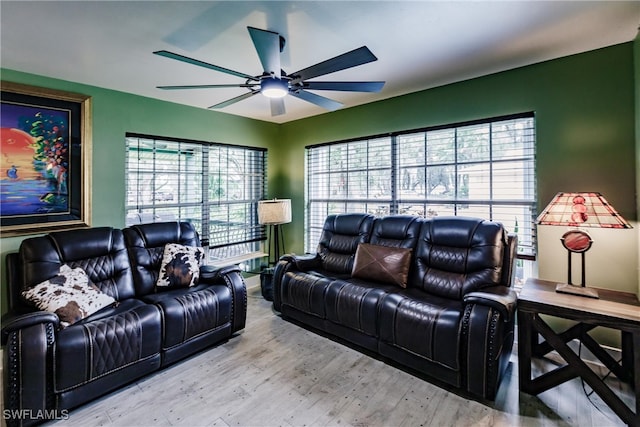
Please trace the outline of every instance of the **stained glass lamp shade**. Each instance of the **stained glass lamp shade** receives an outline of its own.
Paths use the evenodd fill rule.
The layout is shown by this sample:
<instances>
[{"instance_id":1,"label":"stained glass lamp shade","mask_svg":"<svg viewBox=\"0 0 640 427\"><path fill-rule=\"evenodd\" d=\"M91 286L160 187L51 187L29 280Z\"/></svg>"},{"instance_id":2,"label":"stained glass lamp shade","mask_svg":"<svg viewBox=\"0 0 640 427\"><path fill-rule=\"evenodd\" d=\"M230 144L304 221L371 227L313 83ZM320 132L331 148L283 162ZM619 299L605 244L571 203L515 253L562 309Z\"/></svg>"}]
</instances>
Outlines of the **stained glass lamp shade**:
<instances>
[{"instance_id":1,"label":"stained glass lamp shade","mask_svg":"<svg viewBox=\"0 0 640 427\"><path fill-rule=\"evenodd\" d=\"M575 228L564 233L561 240L568 253L568 284L558 284L556 292L568 293L595 298L599 298L596 290L585 287L585 253L591 246L593 242L588 233L580 228L586 227L597 228L631 228L630 224L612 207L600 193L591 192L579 193L566 193L562 192L557 194L538 217L535 223L542 225L566 226ZM571 266L572 253L580 253L582 262L582 278L580 286L572 285Z\"/></svg>"}]
</instances>

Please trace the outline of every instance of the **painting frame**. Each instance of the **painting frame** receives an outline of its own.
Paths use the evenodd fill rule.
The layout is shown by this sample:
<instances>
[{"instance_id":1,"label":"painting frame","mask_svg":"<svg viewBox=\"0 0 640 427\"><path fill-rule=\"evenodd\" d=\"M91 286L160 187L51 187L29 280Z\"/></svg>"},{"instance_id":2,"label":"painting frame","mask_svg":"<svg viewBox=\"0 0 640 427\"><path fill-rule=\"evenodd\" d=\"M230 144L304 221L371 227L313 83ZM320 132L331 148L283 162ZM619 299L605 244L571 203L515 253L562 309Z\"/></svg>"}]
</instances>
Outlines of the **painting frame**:
<instances>
[{"instance_id":1,"label":"painting frame","mask_svg":"<svg viewBox=\"0 0 640 427\"><path fill-rule=\"evenodd\" d=\"M92 99L87 95L5 81L0 81L0 122L3 133L0 149L4 162L0 180L2 197L0 201L0 238L87 227L91 226L91 210L92 112ZM49 123L54 123L49 113L60 116L61 126L56 127L56 147L65 147L57 150L52 149L52 138L43 135L44 131L39 133L35 123L30 123L31 129L17 129L6 127L17 114L14 110L32 112L43 111L39 117L49 117ZM7 169L10 162L8 154L18 139L12 139L14 134L29 140L33 156L32 165L25 162L22 170L12 163L11 170ZM20 193L17 187L10 191L11 185L18 184L32 189L38 186L38 194L45 192L39 188L48 184L47 191L38 200L20 203L11 199L19 199L30 192ZM27 154L22 153L21 159L32 153L26 148ZM29 177L22 178L23 172L29 172ZM30 122L21 117L21 123Z\"/></svg>"}]
</instances>

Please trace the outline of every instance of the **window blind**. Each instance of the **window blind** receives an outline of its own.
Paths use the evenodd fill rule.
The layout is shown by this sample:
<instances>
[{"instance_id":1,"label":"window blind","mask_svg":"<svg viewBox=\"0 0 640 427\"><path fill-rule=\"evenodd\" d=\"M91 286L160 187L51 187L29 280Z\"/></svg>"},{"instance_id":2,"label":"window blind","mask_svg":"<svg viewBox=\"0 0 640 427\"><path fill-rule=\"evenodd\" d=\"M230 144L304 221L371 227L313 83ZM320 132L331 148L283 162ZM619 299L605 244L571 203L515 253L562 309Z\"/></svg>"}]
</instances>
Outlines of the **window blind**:
<instances>
[{"instance_id":1,"label":"window blind","mask_svg":"<svg viewBox=\"0 0 640 427\"><path fill-rule=\"evenodd\" d=\"M233 257L260 250L259 242L266 239L265 228L257 222L257 203L266 196L266 149L193 141L189 141L133 134L126 134L126 155L127 197L126 201L127 225L141 223L178 220L191 222L199 233L203 246L209 247L209 258L215 260Z\"/></svg>"},{"instance_id":2,"label":"window blind","mask_svg":"<svg viewBox=\"0 0 640 427\"><path fill-rule=\"evenodd\" d=\"M534 220L536 216L535 141L535 121L532 112L521 115L497 118L488 120L394 133L387 136L331 143L306 147L306 182L305 251L314 252L326 217L332 213L355 212L367 212L377 216L393 214L406 214L424 217L459 215L479 217L502 222L507 230L519 234L519 257L533 260L535 256Z\"/></svg>"}]
</instances>

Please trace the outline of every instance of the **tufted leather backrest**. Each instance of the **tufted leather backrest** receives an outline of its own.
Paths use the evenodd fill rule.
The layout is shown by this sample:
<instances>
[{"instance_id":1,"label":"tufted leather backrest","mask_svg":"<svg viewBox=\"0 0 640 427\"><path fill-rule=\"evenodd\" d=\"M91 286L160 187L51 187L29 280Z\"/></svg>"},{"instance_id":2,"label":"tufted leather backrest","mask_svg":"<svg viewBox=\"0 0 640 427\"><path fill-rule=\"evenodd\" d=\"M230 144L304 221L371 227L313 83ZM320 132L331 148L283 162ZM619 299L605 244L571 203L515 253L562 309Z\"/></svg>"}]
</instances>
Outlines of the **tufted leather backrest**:
<instances>
[{"instance_id":1,"label":"tufted leather backrest","mask_svg":"<svg viewBox=\"0 0 640 427\"><path fill-rule=\"evenodd\" d=\"M394 215L375 219L370 240L371 244L390 247L396 247L414 249L419 237L422 222L419 217L406 215Z\"/></svg>"},{"instance_id":2,"label":"tufted leather backrest","mask_svg":"<svg viewBox=\"0 0 640 427\"><path fill-rule=\"evenodd\" d=\"M61 265L66 264L73 268L80 267L88 274L90 281L107 294L119 301L134 296L133 278L122 231L108 227L91 228L54 232L47 235L23 240L19 249L19 253L23 276L21 282L22 289L26 289L53 277L58 273Z\"/></svg>"},{"instance_id":3,"label":"tufted leather backrest","mask_svg":"<svg viewBox=\"0 0 640 427\"><path fill-rule=\"evenodd\" d=\"M353 267L353 263L356 250L359 243L368 243L374 219L372 215L361 213L363 214L340 214L330 215L326 218L321 236L319 242L317 251L322 261L323 268L334 273L346 274L350 274Z\"/></svg>"},{"instance_id":4,"label":"tufted leather backrest","mask_svg":"<svg viewBox=\"0 0 640 427\"><path fill-rule=\"evenodd\" d=\"M409 282L409 287L416 287L435 295L458 300L468 293L492 285L502 284L502 269L507 242L507 234L500 223L474 218L458 217L437 217L423 222L417 247L415 253L413 273Z\"/></svg>"},{"instance_id":5,"label":"tufted leather backrest","mask_svg":"<svg viewBox=\"0 0 640 427\"><path fill-rule=\"evenodd\" d=\"M167 243L175 243L187 246L200 246L200 241L197 232L190 222L162 222L134 225L123 230L131 261L136 293L140 297L154 292L160 269L164 248Z\"/></svg>"}]
</instances>

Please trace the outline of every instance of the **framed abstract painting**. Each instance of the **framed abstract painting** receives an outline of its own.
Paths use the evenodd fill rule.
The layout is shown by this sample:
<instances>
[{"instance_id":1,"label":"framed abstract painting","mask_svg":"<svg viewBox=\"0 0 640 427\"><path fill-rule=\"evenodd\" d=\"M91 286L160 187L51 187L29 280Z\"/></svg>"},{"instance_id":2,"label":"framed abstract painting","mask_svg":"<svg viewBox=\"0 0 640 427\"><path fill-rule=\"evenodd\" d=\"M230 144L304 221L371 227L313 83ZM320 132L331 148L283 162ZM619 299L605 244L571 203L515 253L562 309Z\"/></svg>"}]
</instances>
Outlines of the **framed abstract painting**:
<instances>
[{"instance_id":1,"label":"framed abstract painting","mask_svg":"<svg viewBox=\"0 0 640 427\"><path fill-rule=\"evenodd\" d=\"M91 211L91 179L90 172L92 132L91 123L91 98L84 95L0 81L1 94L0 99L0 233L2 237L39 233L71 228L90 226Z\"/></svg>"}]
</instances>

